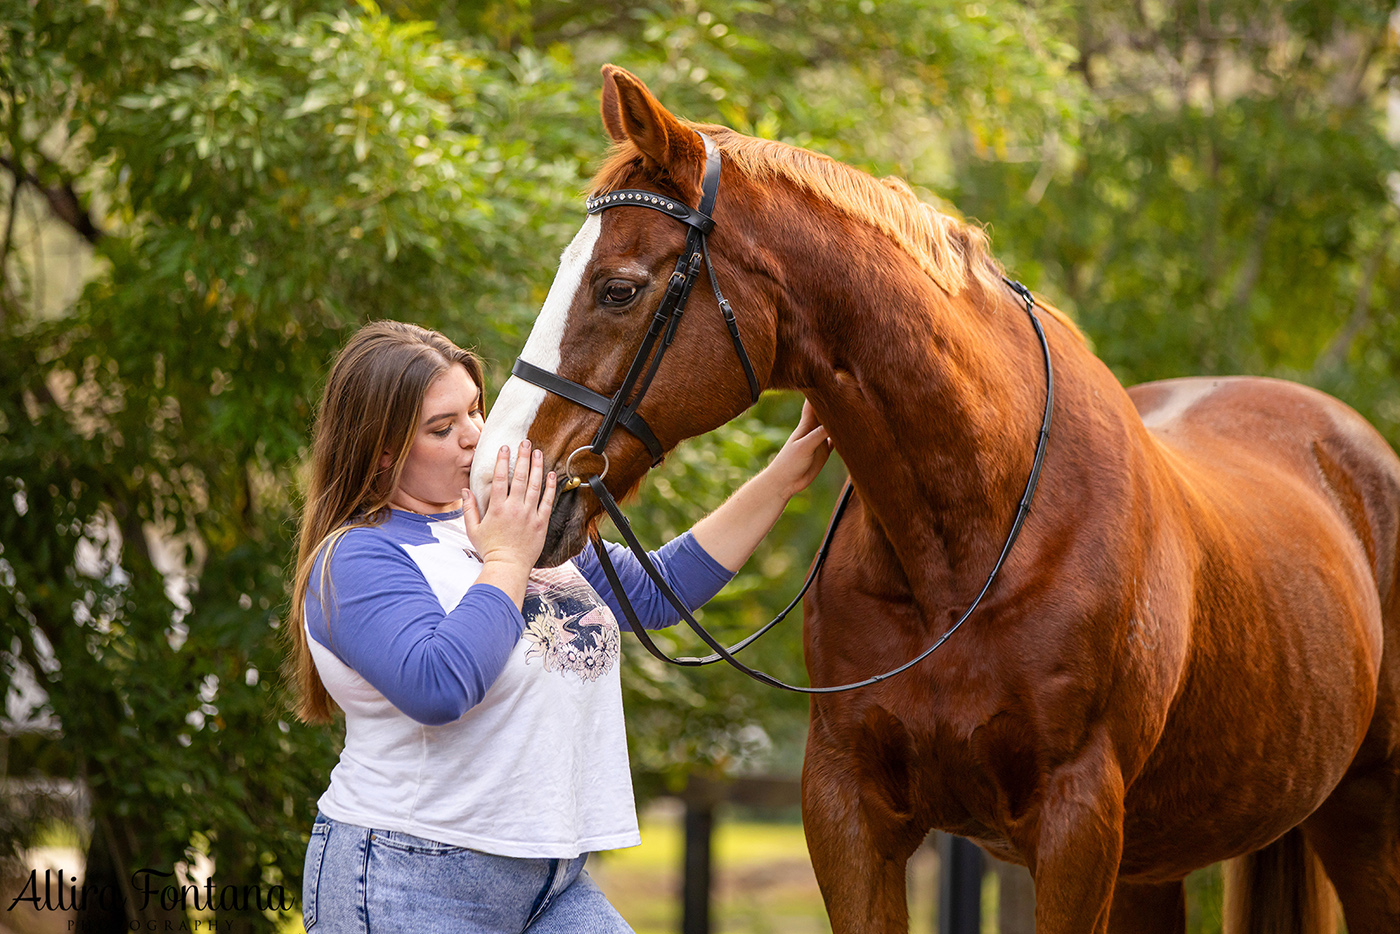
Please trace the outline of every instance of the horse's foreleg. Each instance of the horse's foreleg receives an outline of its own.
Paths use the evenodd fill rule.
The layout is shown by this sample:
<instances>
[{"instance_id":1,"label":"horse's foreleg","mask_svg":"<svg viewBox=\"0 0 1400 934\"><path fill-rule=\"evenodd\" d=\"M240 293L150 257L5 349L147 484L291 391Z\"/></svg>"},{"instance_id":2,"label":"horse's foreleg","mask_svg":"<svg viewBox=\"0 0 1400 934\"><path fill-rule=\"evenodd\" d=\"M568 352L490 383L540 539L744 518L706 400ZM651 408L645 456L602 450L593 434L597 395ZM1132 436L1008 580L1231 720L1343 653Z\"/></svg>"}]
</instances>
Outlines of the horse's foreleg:
<instances>
[{"instance_id":1,"label":"horse's foreleg","mask_svg":"<svg viewBox=\"0 0 1400 934\"><path fill-rule=\"evenodd\" d=\"M1080 758L1057 769L1048 779L1034 843L1033 871L1036 893L1036 927L1038 934L1104 934L1108 929L1109 911L1122 852L1124 808L1122 776L1104 738L1100 737Z\"/></svg>"},{"instance_id":2,"label":"horse's foreleg","mask_svg":"<svg viewBox=\"0 0 1400 934\"><path fill-rule=\"evenodd\" d=\"M1180 881L1150 885L1126 883L1120 880L1115 886L1108 924L1109 934L1185 934L1187 927L1187 916L1184 884Z\"/></svg>"},{"instance_id":3,"label":"horse's foreleg","mask_svg":"<svg viewBox=\"0 0 1400 934\"><path fill-rule=\"evenodd\" d=\"M812 861L834 934L902 934L908 930L906 878L906 863L923 837L869 782L858 779L859 770L848 749L842 752L823 745L815 728L809 738L803 773L803 824Z\"/></svg>"}]
</instances>

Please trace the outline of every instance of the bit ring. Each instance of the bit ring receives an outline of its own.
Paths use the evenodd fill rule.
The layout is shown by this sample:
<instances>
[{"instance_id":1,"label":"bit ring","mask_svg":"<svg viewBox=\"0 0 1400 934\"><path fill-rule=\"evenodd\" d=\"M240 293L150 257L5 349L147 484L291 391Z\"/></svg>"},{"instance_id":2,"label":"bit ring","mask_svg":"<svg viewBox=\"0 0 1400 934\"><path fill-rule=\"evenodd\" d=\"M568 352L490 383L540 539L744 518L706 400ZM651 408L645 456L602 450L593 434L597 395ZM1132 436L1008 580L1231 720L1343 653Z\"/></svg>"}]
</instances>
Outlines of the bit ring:
<instances>
[{"instance_id":1,"label":"bit ring","mask_svg":"<svg viewBox=\"0 0 1400 934\"><path fill-rule=\"evenodd\" d=\"M584 445L572 451L566 460L565 467L565 473L566 479L560 488L564 493L577 488L582 485L584 479L573 474L571 465L575 456L582 451L591 451L591 445ZM606 452L599 452L599 456L603 458L603 471L597 475L599 479L605 478L611 465Z\"/></svg>"}]
</instances>

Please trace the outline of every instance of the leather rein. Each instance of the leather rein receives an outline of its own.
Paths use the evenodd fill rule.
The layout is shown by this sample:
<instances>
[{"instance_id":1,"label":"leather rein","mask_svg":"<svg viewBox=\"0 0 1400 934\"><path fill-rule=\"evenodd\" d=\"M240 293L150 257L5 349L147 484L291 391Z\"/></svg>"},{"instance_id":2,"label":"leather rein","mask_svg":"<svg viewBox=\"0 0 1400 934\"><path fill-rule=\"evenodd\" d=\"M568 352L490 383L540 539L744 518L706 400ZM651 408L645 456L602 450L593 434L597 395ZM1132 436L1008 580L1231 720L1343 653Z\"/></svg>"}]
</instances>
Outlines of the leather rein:
<instances>
[{"instance_id":1,"label":"leather rein","mask_svg":"<svg viewBox=\"0 0 1400 934\"><path fill-rule=\"evenodd\" d=\"M1030 474L1005 543L981 590L955 623L919 655L891 670L853 683L823 687L792 686L733 657L784 619L808 591L825 561L838 524L855 489L848 479L812 566L800 591L779 615L743 640L727 648L703 627L657 569L603 482L609 465L604 449L618 425L643 442L657 466L666 452L637 410L672 341L701 266L708 269L710 282L749 386L751 402L756 402L761 391L731 306L722 294L708 251L707 237L715 225L712 218L720 177L720 155L711 137L699 132L707 156L698 210L667 196L638 189L618 190L586 201L589 215L617 206L639 206L659 211L687 225L687 239L646 334L617 392L610 398L517 358L511 374L604 416L591 444L575 449L566 460L562 491L576 489L586 481L652 583L714 654L703 657L671 658L657 647L641 623L624 590L613 564L596 530L590 540L615 596L634 633L653 656L666 663L691 668L723 661L763 684L808 695L838 693L876 684L909 669L937 650L972 614L994 582L1022 528L1035 493L1046 450L1053 411L1054 378L1050 350L1029 289L1003 276L1007 285L1022 300L1042 348L1046 379L1045 406ZM572 474L572 458L585 450L603 458L603 471L584 479Z\"/></svg>"}]
</instances>

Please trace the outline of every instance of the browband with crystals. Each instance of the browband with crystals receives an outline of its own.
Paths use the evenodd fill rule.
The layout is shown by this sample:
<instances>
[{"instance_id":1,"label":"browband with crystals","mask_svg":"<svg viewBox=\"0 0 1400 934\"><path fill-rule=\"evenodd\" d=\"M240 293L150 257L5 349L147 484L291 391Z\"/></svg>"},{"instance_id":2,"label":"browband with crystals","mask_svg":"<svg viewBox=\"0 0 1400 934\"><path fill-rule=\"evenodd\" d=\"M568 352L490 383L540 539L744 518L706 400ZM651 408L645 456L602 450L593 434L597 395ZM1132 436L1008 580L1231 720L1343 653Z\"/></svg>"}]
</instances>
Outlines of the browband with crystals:
<instances>
[{"instance_id":1,"label":"browband with crystals","mask_svg":"<svg viewBox=\"0 0 1400 934\"><path fill-rule=\"evenodd\" d=\"M607 208L622 205L649 207L660 211L707 234L714 229L713 219L681 202L643 190L623 189L586 200L586 209L589 214L596 214Z\"/></svg>"},{"instance_id":2,"label":"browband with crystals","mask_svg":"<svg viewBox=\"0 0 1400 934\"><path fill-rule=\"evenodd\" d=\"M658 210L694 228L702 235L710 234L715 225L712 217L718 193L721 168L721 158L718 148L708 135L696 131L703 144L706 160L701 183L701 199L697 209L693 209L683 202L654 192L634 189L623 189L596 196L585 201L588 214L595 214L607 208L617 206L641 206Z\"/></svg>"}]
</instances>

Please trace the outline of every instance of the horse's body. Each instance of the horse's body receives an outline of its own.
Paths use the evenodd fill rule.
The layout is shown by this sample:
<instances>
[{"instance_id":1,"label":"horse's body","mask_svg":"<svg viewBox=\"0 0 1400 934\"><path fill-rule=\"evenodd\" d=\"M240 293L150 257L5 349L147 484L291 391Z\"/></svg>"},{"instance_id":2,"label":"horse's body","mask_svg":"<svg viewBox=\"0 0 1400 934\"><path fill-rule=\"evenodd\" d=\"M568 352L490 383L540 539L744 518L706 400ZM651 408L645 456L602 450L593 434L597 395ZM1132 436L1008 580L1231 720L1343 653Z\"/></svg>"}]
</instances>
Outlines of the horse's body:
<instances>
[{"instance_id":1,"label":"horse's body","mask_svg":"<svg viewBox=\"0 0 1400 934\"><path fill-rule=\"evenodd\" d=\"M1113 879L1088 867L1117 864L1115 931L1184 930L1180 878L1204 864L1258 850L1303 820L1349 907L1352 931L1392 931L1397 917L1396 762L1400 692L1400 602L1396 595L1399 468L1387 445L1355 413L1320 393L1273 380L1174 380L1133 390L1142 419L1120 391L1076 428L1075 452L1054 446L1031 540L1019 542L1011 574L1019 581L945 647L937 661L876 689L814 702L806 771L807 829L836 930L897 929L903 915L902 864L930 826L975 838L1001 857L1035 869L1039 914L1049 930L1097 931ZM965 603L975 579L940 590L924 608L910 579L918 575L862 498L808 604L808 661L816 683L840 683L909 657ZM871 617L888 619L901 638L853 647L847 633ZM888 867L882 884L848 871L857 852ZM1075 387L1063 366L1063 395L1093 396L1104 373Z\"/></svg>"},{"instance_id":2,"label":"horse's body","mask_svg":"<svg viewBox=\"0 0 1400 934\"><path fill-rule=\"evenodd\" d=\"M934 656L902 675L859 691L815 698L804 776L804 827L835 932L905 930L905 860L932 827L972 837L1000 857L1029 865L1036 881L1038 929L1048 932L1185 931L1183 875L1209 863L1258 851L1316 852L1340 895L1352 933L1400 930L1400 461L1375 431L1343 404L1302 386L1264 379L1174 380L1124 390L1065 319L1052 312L1045 325L1056 374L1055 418L1035 505L999 580L966 625ZM907 195L816 157L710 127L726 159L711 253L765 386L801 389L817 408L848 468L857 493L804 609L807 663L814 684L853 682L907 661L948 628L976 594L1000 550L1031 465L1045 389L1035 334L984 252L979 231L897 201ZM605 393L617 384L684 237L664 216L621 207L604 223L592 217L572 245L523 357ZM641 411L666 447L731 419L748 400L712 299L698 295ZM605 71L604 122L622 148L599 176L599 188L644 187L697 203L694 135L623 71ZM559 465L592 434L598 417L512 380L488 420L483 450L526 433ZM559 499L544 562L576 553L599 506L582 491ZM621 435L610 446L609 488L627 493L651 464L640 443ZM598 297L620 280L637 286L636 304L618 307ZM1297 891L1306 859L1279 869L1278 885Z\"/></svg>"}]
</instances>

